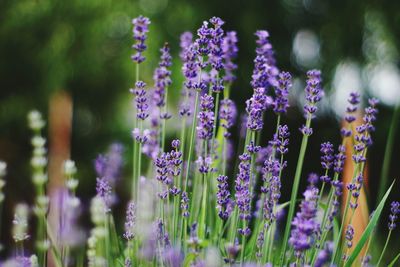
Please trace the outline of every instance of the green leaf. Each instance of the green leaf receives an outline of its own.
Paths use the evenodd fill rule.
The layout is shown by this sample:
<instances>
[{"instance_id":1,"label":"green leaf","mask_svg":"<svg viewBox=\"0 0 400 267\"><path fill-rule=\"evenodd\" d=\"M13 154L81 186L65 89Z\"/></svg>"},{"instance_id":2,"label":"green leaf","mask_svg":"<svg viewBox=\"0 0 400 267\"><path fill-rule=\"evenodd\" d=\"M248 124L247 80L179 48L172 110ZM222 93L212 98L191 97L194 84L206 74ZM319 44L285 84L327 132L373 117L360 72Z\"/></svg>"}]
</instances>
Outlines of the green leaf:
<instances>
[{"instance_id":1,"label":"green leaf","mask_svg":"<svg viewBox=\"0 0 400 267\"><path fill-rule=\"evenodd\" d=\"M188 253L184 260L183 266L185 267L189 267L190 266L192 261L196 259L197 255L194 253Z\"/></svg>"},{"instance_id":2,"label":"green leaf","mask_svg":"<svg viewBox=\"0 0 400 267\"><path fill-rule=\"evenodd\" d=\"M392 261L388 266L389 267L393 267L394 265L400 257L400 252Z\"/></svg>"},{"instance_id":3,"label":"green leaf","mask_svg":"<svg viewBox=\"0 0 400 267\"><path fill-rule=\"evenodd\" d=\"M375 227L378 222L380 216L390 192L394 184L394 180L393 182L382 199L373 215L364 232L352 253L351 254L349 258L346 262L345 267L350 267L356 259L359 254L370 236Z\"/></svg>"}]
</instances>

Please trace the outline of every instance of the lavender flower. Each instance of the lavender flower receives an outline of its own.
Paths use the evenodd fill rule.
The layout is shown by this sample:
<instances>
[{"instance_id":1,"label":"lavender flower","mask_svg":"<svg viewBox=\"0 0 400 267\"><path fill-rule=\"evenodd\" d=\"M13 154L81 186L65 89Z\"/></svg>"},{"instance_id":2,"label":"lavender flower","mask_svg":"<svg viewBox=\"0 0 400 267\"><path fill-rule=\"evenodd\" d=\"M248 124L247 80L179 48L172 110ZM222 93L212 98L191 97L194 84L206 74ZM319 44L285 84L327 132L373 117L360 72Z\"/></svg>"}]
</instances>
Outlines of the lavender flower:
<instances>
[{"instance_id":1,"label":"lavender flower","mask_svg":"<svg viewBox=\"0 0 400 267\"><path fill-rule=\"evenodd\" d=\"M193 41L193 34L190 32L183 32L180 37L180 46L181 50L179 55L182 61L185 61L186 57L186 53L190 46L192 45Z\"/></svg>"},{"instance_id":2,"label":"lavender flower","mask_svg":"<svg viewBox=\"0 0 400 267\"><path fill-rule=\"evenodd\" d=\"M318 183L319 177L316 173L310 173L308 176L307 180L309 184L309 188L314 188L317 184Z\"/></svg>"},{"instance_id":3,"label":"lavender flower","mask_svg":"<svg viewBox=\"0 0 400 267\"><path fill-rule=\"evenodd\" d=\"M311 70L307 72L307 83L305 89L305 97L307 102L304 106L304 116L309 120L313 119L317 110L316 104L320 101L323 95L323 91L321 87L322 80L321 77L321 72L318 70ZM309 136L313 133L312 128L304 124L299 130L305 135Z\"/></svg>"},{"instance_id":4,"label":"lavender flower","mask_svg":"<svg viewBox=\"0 0 400 267\"><path fill-rule=\"evenodd\" d=\"M265 89L261 88L255 88L254 92L252 97L246 101L246 111L248 115L247 124L247 128L253 131L258 131L262 129L263 127L263 113L267 108L270 104L270 99L263 93L265 93Z\"/></svg>"},{"instance_id":5,"label":"lavender flower","mask_svg":"<svg viewBox=\"0 0 400 267\"><path fill-rule=\"evenodd\" d=\"M289 101L288 97L289 95L289 91L292 86L292 78L289 72L281 72L278 77L278 82L276 87L275 88L275 96L276 94L273 104L273 109L275 113L279 114L283 114L287 112L287 108L289 107Z\"/></svg>"},{"instance_id":6,"label":"lavender flower","mask_svg":"<svg viewBox=\"0 0 400 267\"><path fill-rule=\"evenodd\" d=\"M351 92L350 95L349 100L348 98L349 105L346 109L347 114L345 115L345 119L347 123L352 123L356 118L354 115L354 114L357 110L358 107L357 106L360 102L360 94L356 92ZM344 126L341 130L341 134L344 138L345 137L351 136L352 132L350 128L346 128Z\"/></svg>"},{"instance_id":7,"label":"lavender flower","mask_svg":"<svg viewBox=\"0 0 400 267\"><path fill-rule=\"evenodd\" d=\"M184 218L188 218L189 216L189 201L188 194L186 192L182 192L181 199L181 204L180 206L182 211L182 215Z\"/></svg>"},{"instance_id":8,"label":"lavender flower","mask_svg":"<svg viewBox=\"0 0 400 267\"><path fill-rule=\"evenodd\" d=\"M226 245L227 258L223 260L227 263L234 263L240 251L240 248L238 239L235 239L234 243Z\"/></svg>"},{"instance_id":9,"label":"lavender flower","mask_svg":"<svg viewBox=\"0 0 400 267\"><path fill-rule=\"evenodd\" d=\"M334 157L333 154L334 153L333 146L330 142L324 142L326 143L322 143L321 146L320 152L322 153L321 160L321 164L323 169L328 170L332 167Z\"/></svg>"},{"instance_id":10,"label":"lavender flower","mask_svg":"<svg viewBox=\"0 0 400 267\"><path fill-rule=\"evenodd\" d=\"M115 202L113 198L112 188L109 181L108 181L103 177L101 178L97 178L96 181L96 188L97 196L101 197L103 200L107 208L108 213L110 210L111 205Z\"/></svg>"},{"instance_id":11,"label":"lavender flower","mask_svg":"<svg viewBox=\"0 0 400 267\"><path fill-rule=\"evenodd\" d=\"M318 223L316 221L317 205L318 193L318 189L314 188L306 190L304 194L305 199L302 202L300 206L300 210L297 214L292 223L293 227L289 241L289 243L294 247L296 258L301 258L304 252L309 249L313 245L315 237L316 232L319 227Z\"/></svg>"},{"instance_id":12,"label":"lavender flower","mask_svg":"<svg viewBox=\"0 0 400 267\"><path fill-rule=\"evenodd\" d=\"M230 195L228 181L228 177L224 175L219 175L217 179L218 183L217 198L217 204L218 214L220 218L224 220L228 219L229 215L230 215L228 211L227 210L227 206L229 203L230 199Z\"/></svg>"},{"instance_id":13,"label":"lavender flower","mask_svg":"<svg viewBox=\"0 0 400 267\"><path fill-rule=\"evenodd\" d=\"M99 155L95 162L95 169L98 177L103 177L113 185L116 183L120 175L123 162L122 156L123 150L123 146L118 143L113 143L109 148L106 155Z\"/></svg>"},{"instance_id":14,"label":"lavender flower","mask_svg":"<svg viewBox=\"0 0 400 267\"><path fill-rule=\"evenodd\" d=\"M197 48L197 55L201 57L205 57L209 55L210 51L211 41L210 43L211 38L212 30L209 26L207 21L204 21L202 25L197 31L197 35L198 37L195 41ZM206 62L200 62L200 67L204 69L209 64Z\"/></svg>"},{"instance_id":15,"label":"lavender flower","mask_svg":"<svg viewBox=\"0 0 400 267\"><path fill-rule=\"evenodd\" d=\"M57 241L60 246L76 246L80 244L84 241L84 237L83 230L78 226L78 222L80 211L81 202L78 198L72 195L66 190L62 189L57 191L52 197L52 201L51 203L55 206L52 210L54 216L57 220L57 224L56 227L58 236L57 237Z\"/></svg>"},{"instance_id":16,"label":"lavender flower","mask_svg":"<svg viewBox=\"0 0 400 267\"><path fill-rule=\"evenodd\" d=\"M115 194L114 189L121 172L122 164L123 163L122 158L123 148L121 144L115 143L110 146L110 147L106 155L99 155L95 161L95 168L97 175L97 179L96 187L97 195L102 198L104 202L107 206L109 208L116 203L117 197Z\"/></svg>"},{"instance_id":17,"label":"lavender flower","mask_svg":"<svg viewBox=\"0 0 400 267\"><path fill-rule=\"evenodd\" d=\"M223 54L222 45L224 32L222 28L224 21L218 17L213 17L209 20L213 27L210 31L210 61L211 67L217 71L220 71L223 67Z\"/></svg>"},{"instance_id":18,"label":"lavender flower","mask_svg":"<svg viewBox=\"0 0 400 267\"><path fill-rule=\"evenodd\" d=\"M180 250L174 247L169 247L164 251L163 256L162 254L164 264L169 267L179 267L183 265L183 262L184 258Z\"/></svg>"},{"instance_id":19,"label":"lavender flower","mask_svg":"<svg viewBox=\"0 0 400 267\"><path fill-rule=\"evenodd\" d=\"M134 231L136 219L136 207L133 201L132 201L128 203L128 206L126 212L125 231L123 235L124 238L129 241L133 239L135 236Z\"/></svg>"},{"instance_id":20,"label":"lavender flower","mask_svg":"<svg viewBox=\"0 0 400 267\"><path fill-rule=\"evenodd\" d=\"M223 99L225 100L221 100L221 107L219 111L219 114L221 122L221 126L227 130L223 133L225 138L226 138L230 136L230 132L226 131L233 126L236 120L237 115L237 111L235 103L232 100L228 99Z\"/></svg>"},{"instance_id":21,"label":"lavender flower","mask_svg":"<svg viewBox=\"0 0 400 267\"><path fill-rule=\"evenodd\" d=\"M250 183L250 154L245 153L238 157L240 158L239 171L235 183L235 189L236 191L235 195L236 201L239 211L239 216L242 220L247 221L251 218L250 212L251 206ZM246 229L239 229L239 233L245 235L250 234L250 228L247 227Z\"/></svg>"},{"instance_id":22,"label":"lavender flower","mask_svg":"<svg viewBox=\"0 0 400 267\"><path fill-rule=\"evenodd\" d=\"M345 147L342 145L340 145L338 149L339 152L335 155L334 165L334 169L335 173L339 174L342 173L344 164L346 158L345 151Z\"/></svg>"},{"instance_id":23,"label":"lavender flower","mask_svg":"<svg viewBox=\"0 0 400 267\"><path fill-rule=\"evenodd\" d=\"M233 72L237 69L237 65L233 62L233 59L237 57L238 50L237 43L238 41L237 36L235 31L229 31L223 39L222 46L223 55L224 63L224 67L225 73L223 79L225 82L232 83L236 78Z\"/></svg>"},{"instance_id":24,"label":"lavender flower","mask_svg":"<svg viewBox=\"0 0 400 267\"><path fill-rule=\"evenodd\" d=\"M346 244L348 248L351 248L353 244L354 230L353 226L349 224L348 226L347 224L347 228L345 233L345 237L347 241Z\"/></svg>"},{"instance_id":25,"label":"lavender flower","mask_svg":"<svg viewBox=\"0 0 400 267\"><path fill-rule=\"evenodd\" d=\"M214 106L213 101L214 100L212 96L206 94L206 95L202 96L201 98L200 107L200 111L198 114L198 121L197 132L198 138L205 140L211 139L212 137L214 125L214 112L212 111Z\"/></svg>"},{"instance_id":26,"label":"lavender flower","mask_svg":"<svg viewBox=\"0 0 400 267\"><path fill-rule=\"evenodd\" d=\"M198 75L198 72L199 64L197 60L197 54L196 45L192 44L183 52L182 53L184 57L182 71L185 77L185 87L188 89L195 89L197 85L195 81Z\"/></svg>"},{"instance_id":27,"label":"lavender flower","mask_svg":"<svg viewBox=\"0 0 400 267\"><path fill-rule=\"evenodd\" d=\"M317 110L316 104L320 101L323 95L323 91L321 85L322 81L321 76L321 72L318 70L311 70L307 72L307 83L305 89L305 97L307 102L304 107L304 114L306 118L313 118L316 116L314 115Z\"/></svg>"},{"instance_id":28,"label":"lavender flower","mask_svg":"<svg viewBox=\"0 0 400 267\"><path fill-rule=\"evenodd\" d=\"M132 20L133 28L133 38L135 41L134 45L131 47L137 52L133 55L131 57L133 61L139 63L143 62L146 58L141 54L146 50L147 46L145 44L145 40L147 39L148 27L149 23L150 25L150 20L146 17L140 16Z\"/></svg>"},{"instance_id":29,"label":"lavender flower","mask_svg":"<svg viewBox=\"0 0 400 267\"><path fill-rule=\"evenodd\" d=\"M259 88L267 89L271 86L276 86L276 77L279 71L277 70L274 54L271 43L269 41L269 33L266 31L257 31L255 34L258 38L256 42L257 46L256 51L256 57L254 61L255 66L253 71L251 84L254 89Z\"/></svg>"},{"instance_id":30,"label":"lavender flower","mask_svg":"<svg viewBox=\"0 0 400 267\"><path fill-rule=\"evenodd\" d=\"M168 43L165 43L163 47L160 49L161 55L159 66L155 69L154 73L153 78L155 85L155 89L153 97L153 101L154 101L156 106L161 107L165 107L165 93L166 87L170 86L172 82L170 77L171 71L167 69L172 63L171 61L172 59L170 55ZM167 118L170 116L167 114L160 114L160 118Z\"/></svg>"},{"instance_id":31,"label":"lavender flower","mask_svg":"<svg viewBox=\"0 0 400 267\"><path fill-rule=\"evenodd\" d=\"M388 227L390 231L394 230L396 226L396 223L395 223L398 217L398 215L400 212L400 202L396 201L395 201L391 203L391 214L389 216L389 222Z\"/></svg>"},{"instance_id":32,"label":"lavender flower","mask_svg":"<svg viewBox=\"0 0 400 267\"><path fill-rule=\"evenodd\" d=\"M197 166L198 164L198 169L200 173L205 174L209 173L209 172L213 171L213 168L211 167L212 163L212 158L208 156L207 157L203 157L199 156L196 162Z\"/></svg>"},{"instance_id":33,"label":"lavender flower","mask_svg":"<svg viewBox=\"0 0 400 267\"><path fill-rule=\"evenodd\" d=\"M279 154L283 155L287 153L288 152L289 138L290 135L288 126L286 125L279 125L277 131L278 129L277 134L274 134L274 136L273 140L269 142L276 150Z\"/></svg>"},{"instance_id":34,"label":"lavender flower","mask_svg":"<svg viewBox=\"0 0 400 267\"><path fill-rule=\"evenodd\" d=\"M329 261L332 255L333 249L333 243L331 242L327 242L324 249L319 252L316 260L315 263L314 267L322 267L326 265Z\"/></svg>"},{"instance_id":35,"label":"lavender flower","mask_svg":"<svg viewBox=\"0 0 400 267\"><path fill-rule=\"evenodd\" d=\"M147 85L142 81L138 81L135 83L135 87L134 89L130 89L130 91L135 97L136 112L136 117L141 120L145 120L149 115L148 110L149 106L148 106L145 87Z\"/></svg>"}]
</instances>

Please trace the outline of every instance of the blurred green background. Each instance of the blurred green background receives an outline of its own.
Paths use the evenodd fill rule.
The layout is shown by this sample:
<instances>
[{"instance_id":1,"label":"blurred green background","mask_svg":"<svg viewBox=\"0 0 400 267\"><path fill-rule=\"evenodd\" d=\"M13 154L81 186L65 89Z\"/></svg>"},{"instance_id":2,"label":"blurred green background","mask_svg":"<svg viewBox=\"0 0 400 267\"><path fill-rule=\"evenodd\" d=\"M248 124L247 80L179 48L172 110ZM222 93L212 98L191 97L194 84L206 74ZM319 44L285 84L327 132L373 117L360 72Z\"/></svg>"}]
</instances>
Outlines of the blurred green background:
<instances>
[{"instance_id":1,"label":"blurred green background","mask_svg":"<svg viewBox=\"0 0 400 267\"><path fill-rule=\"evenodd\" d=\"M368 195L370 204L374 206L387 136L394 107L400 100L400 81L399 60L400 38L400 1L362 0L356 1L334 0L229 1L141 0L136 1L120 0L72 0L66 1L44 0L0 0L0 158L9 163L6 192L6 212L1 220L10 221L14 203L18 201L32 201L32 187L29 174L30 134L26 124L26 113L32 109L37 109L48 115L49 100L57 91L65 90L71 95L73 102L73 122L71 146L71 156L77 163L81 185L78 194L87 200L95 193L95 176L92 166L93 159L113 141L121 141L126 147L125 154L126 158L125 173L130 174L131 122L131 99L128 90L133 84L134 66L130 59L132 39L131 34L131 19L140 14L150 17L151 23L145 62L141 68L143 79L151 85L151 77L159 56L158 50L165 40L169 42L174 57L172 95L171 99L176 105L182 84L181 67L178 56L179 48L179 35L186 29L194 33L202 21L214 16L219 16L226 21L225 30L237 30L239 40L238 79L233 86L232 94L241 111L244 107L244 102L251 94L249 83L253 66L255 39L254 32L259 29L269 30L280 70L290 71L296 77L291 100L292 107L284 121L289 124L292 133L288 168L283 185L284 198L288 198L288 190L294 171L300 140L298 128L302 123L301 97L306 69L320 68L323 73L326 96L323 102L307 154L304 172L319 171L319 144L330 139L336 146L339 142L340 117L343 113L348 93L353 90L361 91L365 100L369 96L377 96L382 102L374 136L375 144L370 151L370 182ZM390 178L399 178L400 170L400 131L395 139L393 159L390 171ZM266 130L263 136L264 144L270 137L275 120L266 121ZM397 185L391 196L400 198L400 186ZM3 236L7 234L7 224L3 223ZM169 138L174 138L171 131Z\"/></svg>"}]
</instances>

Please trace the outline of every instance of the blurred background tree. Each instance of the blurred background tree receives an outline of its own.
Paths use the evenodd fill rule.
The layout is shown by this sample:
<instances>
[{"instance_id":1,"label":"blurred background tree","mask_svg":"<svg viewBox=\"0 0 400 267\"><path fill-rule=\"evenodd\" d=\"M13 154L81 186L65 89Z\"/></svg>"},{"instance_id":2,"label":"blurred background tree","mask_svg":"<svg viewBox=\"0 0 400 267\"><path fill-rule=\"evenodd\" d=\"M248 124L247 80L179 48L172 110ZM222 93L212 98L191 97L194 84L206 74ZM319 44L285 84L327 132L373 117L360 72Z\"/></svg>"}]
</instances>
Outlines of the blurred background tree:
<instances>
[{"instance_id":1,"label":"blurred background tree","mask_svg":"<svg viewBox=\"0 0 400 267\"><path fill-rule=\"evenodd\" d=\"M93 159L113 141L117 140L126 145L126 173L130 174L131 115L131 98L127 90L133 85L133 65L130 60L131 32L131 19L140 14L149 16L152 21L143 73L144 80L150 85L153 70L159 57L158 49L165 41L169 41L174 57L172 99L177 104L182 82L178 57L179 47L179 35L186 30L194 32L203 21L213 16L219 16L226 21L225 30L237 30L239 39L238 79L233 86L234 99L242 111L251 91L249 83L253 66L255 31L259 29L269 30L280 69L290 71L296 77L292 97L292 107L286 120L292 133L287 180L282 189L287 189L294 171L300 136L296 129L301 125L301 97L305 70L312 68L321 68L323 73L326 95L307 157L304 173L319 170L319 144L324 141L331 140L338 144L340 123L339 116L343 114L347 94L352 90L361 91L364 97L375 96L382 100L376 132L374 136L375 143L370 154L369 202L374 206L386 141L394 106L400 102L399 46L400 42L400 2L396 0L379 1L373 0L354 1L336 0L227 1L141 0L73 0L67 1L45 0L1 0L0 8L0 157L9 163L8 184L6 190L6 216L1 219L11 221L11 208L16 201L31 201L32 188L29 176L30 134L26 125L26 113L35 108L48 115L49 100L57 92L64 90L71 96L73 105L71 156L77 163L81 185L78 193L86 199L94 194L95 176L92 166ZM400 175L399 155L394 153L389 178ZM399 131L393 147L395 153L400 147ZM270 137L272 132L268 128L264 137L264 144ZM400 195L399 185L392 195ZM2 224L4 236L7 225Z\"/></svg>"}]
</instances>

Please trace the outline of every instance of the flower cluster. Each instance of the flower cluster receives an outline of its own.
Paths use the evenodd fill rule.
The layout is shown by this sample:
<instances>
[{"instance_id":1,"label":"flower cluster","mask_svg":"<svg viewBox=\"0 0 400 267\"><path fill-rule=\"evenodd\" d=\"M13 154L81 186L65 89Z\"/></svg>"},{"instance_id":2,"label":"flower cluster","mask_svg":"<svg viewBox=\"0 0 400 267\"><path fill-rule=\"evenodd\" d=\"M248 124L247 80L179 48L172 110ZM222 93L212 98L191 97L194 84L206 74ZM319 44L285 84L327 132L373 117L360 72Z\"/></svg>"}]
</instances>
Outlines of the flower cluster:
<instances>
[{"instance_id":1,"label":"flower cluster","mask_svg":"<svg viewBox=\"0 0 400 267\"><path fill-rule=\"evenodd\" d=\"M147 46L146 46L145 42L147 38L148 28L150 21L147 17L141 16L138 17L132 20L132 24L134 25L133 30L133 38L135 42L132 46L136 53L135 54L131 56L131 59L139 64L145 60L145 58L142 53L146 50Z\"/></svg>"},{"instance_id":2,"label":"flower cluster","mask_svg":"<svg viewBox=\"0 0 400 267\"><path fill-rule=\"evenodd\" d=\"M307 145L313 130L311 126L323 94L321 72L315 69L307 72L304 109L305 123L301 130L303 135L294 176L286 177L285 168L294 165L288 163L290 128L283 122L289 107L289 92L292 86L292 74L279 71L267 30L256 31L256 55L251 80L253 94L246 102L246 108L237 128L235 124L238 112L235 104L229 97L237 66L234 62L238 52L236 32L223 30L224 21L216 16L202 23L195 38L191 32L182 33L180 41L183 81L178 118L166 123L173 113L168 113L168 90L172 83L172 57L167 42L162 46L160 60L153 73L154 87L146 90L145 75L141 81L139 63L143 62L150 19L141 16L133 20L134 54L132 58L136 65L135 88L130 90L134 97L132 179L125 179L123 168L123 147L114 143L105 155L98 156L94 164L97 178L96 191L90 206L91 230L86 234L79 224L79 215L85 205L85 198L78 197L78 172L75 161L68 159L63 162L64 182L57 190L47 190L47 163L46 140L40 133L46 124L37 110L28 115L29 126L33 132L32 179L35 190L34 205L16 204L11 234L17 246L15 255L0 266L46 266L50 249L55 266L87 265L91 266L226 266L351 266L358 251L349 248L364 246L365 237L356 242L354 236L357 228L352 219L346 221L346 214L341 215L340 208L354 213L363 204L358 202L364 186L365 164L377 113L377 99L371 99L363 115L357 112L361 97L359 93L351 93L341 133L342 139L336 152L332 142L323 142L320 147L322 174L313 169L306 178L302 166L307 162ZM391 203L387 240L377 264L381 263L400 212L400 202ZM116 202L127 198L117 196L117 188L127 194L126 184L132 185L123 223L117 220ZM4 202L6 164L0 160L0 207ZM341 174L351 159L355 164L350 183L343 185ZM30 209L36 217L37 232L30 233L29 221ZM290 201L282 204L281 195L289 184L292 190ZM34 255L28 257L31 247L24 244L31 236L35 237ZM297 211L298 190L308 181ZM376 222L382 211L380 203L371 219ZM348 201L341 203L344 187L348 190ZM362 263L367 265L371 258L367 249ZM352 125L358 116L363 117L361 126ZM238 165L229 166L238 154ZM264 127L264 119L271 125L276 128ZM334 226L339 221L339 231L333 232ZM83 250L86 249L86 258L81 262ZM180 134L180 139L173 139L176 134ZM352 158L346 159L346 154L352 154ZM388 192L381 201L387 201Z\"/></svg>"},{"instance_id":3,"label":"flower cluster","mask_svg":"<svg viewBox=\"0 0 400 267\"><path fill-rule=\"evenodd\" d=\"M213 100L214 101L213 97L210 95L206 94L201 97L200 110L200 111L198 115L198 121L197 132L198 138L206 140L211 139L212 137L214 125L214 114L213 110L214 106Z\"/></svg>"},{"instance_id":4,"label":"flower cluster","mask_svg":"<svg viewBox=\"0 0 400 267\"><path fill-rule=\"evenodd\" d=\"M312 188L305 191L304 196L305 198L300 205L300 209L292 223L293 228L289 242L293 247L297 258L301 258L304 254L304 252L312 247L319 226L316 220L317 206L318 193L318 189Z\"/></svg>"},{"instance_id":5,"label":"flower cluster","mask_svg":"<svg viewBox=\"0 0 400 267\"><path fill-rule=\"evenodd\" d=\"M246 111L248 115L247 124L247 128L253 131L260 131L263 127L263 114L266 109L270 106L271 102L271 101L265 94L265 89L261 87L254 89L254 93L252 97L246 101Z\"/></svg>"}]
</instances>

